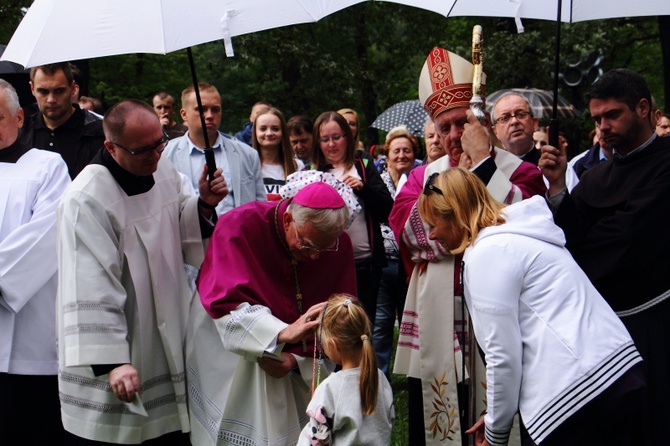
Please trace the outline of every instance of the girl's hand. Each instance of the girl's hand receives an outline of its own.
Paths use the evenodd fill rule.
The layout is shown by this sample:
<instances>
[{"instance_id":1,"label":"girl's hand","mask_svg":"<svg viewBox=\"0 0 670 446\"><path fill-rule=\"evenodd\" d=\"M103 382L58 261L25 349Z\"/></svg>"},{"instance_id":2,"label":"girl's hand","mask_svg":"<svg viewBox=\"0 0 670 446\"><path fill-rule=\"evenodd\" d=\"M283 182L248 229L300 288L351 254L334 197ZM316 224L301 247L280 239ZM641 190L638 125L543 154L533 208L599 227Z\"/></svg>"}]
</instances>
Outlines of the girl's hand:
<instances>
[{"instance_id":1,"label":"girl's hand","mask_svg":"<svg viewBox=\"0 0 670 446\"><path fill-rule=\"evenodd\" d=\"M486 439L484 434L485 428L484 416L482 416L471 428L466 431L466 434L474 434L475 436L474 442L475 446L490 446Z\"/></svg>"}]
</instances>

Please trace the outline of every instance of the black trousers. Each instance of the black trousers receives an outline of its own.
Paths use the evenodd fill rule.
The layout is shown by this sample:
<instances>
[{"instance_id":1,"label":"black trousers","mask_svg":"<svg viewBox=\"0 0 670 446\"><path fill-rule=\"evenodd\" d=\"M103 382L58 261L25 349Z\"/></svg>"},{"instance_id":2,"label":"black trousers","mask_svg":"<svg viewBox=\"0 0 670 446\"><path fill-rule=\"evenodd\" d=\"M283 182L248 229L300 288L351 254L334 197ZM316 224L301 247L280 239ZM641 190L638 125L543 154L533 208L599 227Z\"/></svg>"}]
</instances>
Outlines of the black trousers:
<instances>
[{"instance_id":1,"label":"black trousers","mask_svg":"<svg viewBox=\"0 0 670 446\"><path fill-rule=\"evenodd\" d=\"M608 388L577 412L566 420L549 435L539 446L639 446L657 444L649 442L649 424L643 409L647 406L647 390L641 364L637 364L616 381ZM528 436L521 419L521 437L523 446L538 446Z\"/></svg>"},{"instance_id":2,"label":"black trousers","mask_svg":"<svg viewBox=\"0 0 670 446\"><path fill-rule=\"evenodd\" d=\"M43 445L63 445L65 432L62 426L57 375L19 375L0 373L0 438L0 444L8 446Z\"/></svg>"},{"instance_id":3,"label":"black trousers","mask_svg":"<svg viewBox=\"0 0 670 446\"><path fill-rule=\"evenodd\" d=\"M190 446L189 434L187 434L180 432L174 432L163 435L163 436L140 443L145 446ZM66 431L66 446L99 446L112 445L112 443L101 442L78 437Z\"/></svg>"},{"instance_id":4,"label":"black trousers","mask_svg":"<svg viewBox=\"0 0 670 446\"><path fill-rule=\"evenodd\" d=\"M376 311L377 299L382 276L382 268L379 266L373 266L370 259L355 260L356 268L356 273L358 298L364 308L372 327L374 327Z\"/></svg>"}]
</instances>

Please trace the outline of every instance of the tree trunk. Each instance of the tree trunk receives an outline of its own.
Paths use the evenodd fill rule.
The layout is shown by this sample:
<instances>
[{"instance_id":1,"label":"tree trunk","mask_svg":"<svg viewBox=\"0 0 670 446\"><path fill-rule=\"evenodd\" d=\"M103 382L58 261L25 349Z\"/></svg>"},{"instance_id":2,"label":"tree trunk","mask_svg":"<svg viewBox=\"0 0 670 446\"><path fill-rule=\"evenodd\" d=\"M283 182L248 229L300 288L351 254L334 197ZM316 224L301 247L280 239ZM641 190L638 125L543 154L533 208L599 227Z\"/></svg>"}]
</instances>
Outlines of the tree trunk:
<instances>
[{"instance_id":1,"label":"tree trunk","mask_svg":"<svg viewBox=\"0 0 670 446\"><path fill-rule=\"evenodd\" d=\"M662 56L661 67L663 75L664 98L665 98L662 110L665 114L670 114L670 16L659 16L658 18L659 26L661 49Z\"/></svg>"}]
</instances>

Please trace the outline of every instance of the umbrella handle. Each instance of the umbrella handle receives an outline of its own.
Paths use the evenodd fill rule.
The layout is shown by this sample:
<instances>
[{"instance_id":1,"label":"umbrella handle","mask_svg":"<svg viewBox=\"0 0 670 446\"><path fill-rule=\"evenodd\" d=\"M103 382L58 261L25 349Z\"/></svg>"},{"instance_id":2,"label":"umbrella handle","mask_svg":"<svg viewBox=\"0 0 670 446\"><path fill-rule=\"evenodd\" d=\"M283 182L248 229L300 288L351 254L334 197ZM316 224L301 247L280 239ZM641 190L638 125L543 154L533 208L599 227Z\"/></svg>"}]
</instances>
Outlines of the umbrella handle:
<instances>
[{"instance_id":1,"label":"umbrella handle","mask_svg":"<svg viewBox=\"0 0 670 446\"><path fill-rule=\"evenodd\" d=\"M208 178L211 182L214 178L214 173L217 168L213 148L208 148L204 150L206 164L208 169Z\"/></svg>"},{"instance_id":2,"label":"umbrella handle","mask_svg":"<svg viewBox=\"0 0 670 446\"><path fill-rule=\"evenodd\" d=\"M206 164L208 168L208 178L210 182L214 179L214 173L216 170L216 164L213 150L211 146L207 132L203 109L195 67L195 66L191 48L189 47L187 51L192 78L194 87L194 91L198 108L203 136L205 144L204 152Z\"/></svg>"},{"instance_id":3,"label":"umbrella handle","mask_svg":"<svg viewBox=\"0 0 670 446\"><path fill-rule=\"evenodd\" d=\"M551 118L549 126L549 140L548 142L550 146L558 148L559 132L559 118Z\"/></svg>"}]
</instances>

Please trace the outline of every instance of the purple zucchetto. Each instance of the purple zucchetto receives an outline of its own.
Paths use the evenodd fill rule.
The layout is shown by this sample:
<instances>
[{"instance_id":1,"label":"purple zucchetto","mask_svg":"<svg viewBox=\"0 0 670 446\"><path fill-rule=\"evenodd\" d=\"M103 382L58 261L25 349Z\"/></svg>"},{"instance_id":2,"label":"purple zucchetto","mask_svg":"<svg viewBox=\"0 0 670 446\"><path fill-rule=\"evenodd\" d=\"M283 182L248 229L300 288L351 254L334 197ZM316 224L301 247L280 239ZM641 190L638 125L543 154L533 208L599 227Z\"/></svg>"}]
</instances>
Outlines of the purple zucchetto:
<instances>
[{"instance_id":1,"label":"purple zucchetto","mask_svg":"<svg viewBox=\"0 0 670 446\"><path fill-rule=\"evenodd\" d=\"M338 209L343 207L347 204L333 187L323 182L315 182L304 187L297 192L293 199L293 202L300 205L314 209Z\"/></svg>"}]
</instances>

